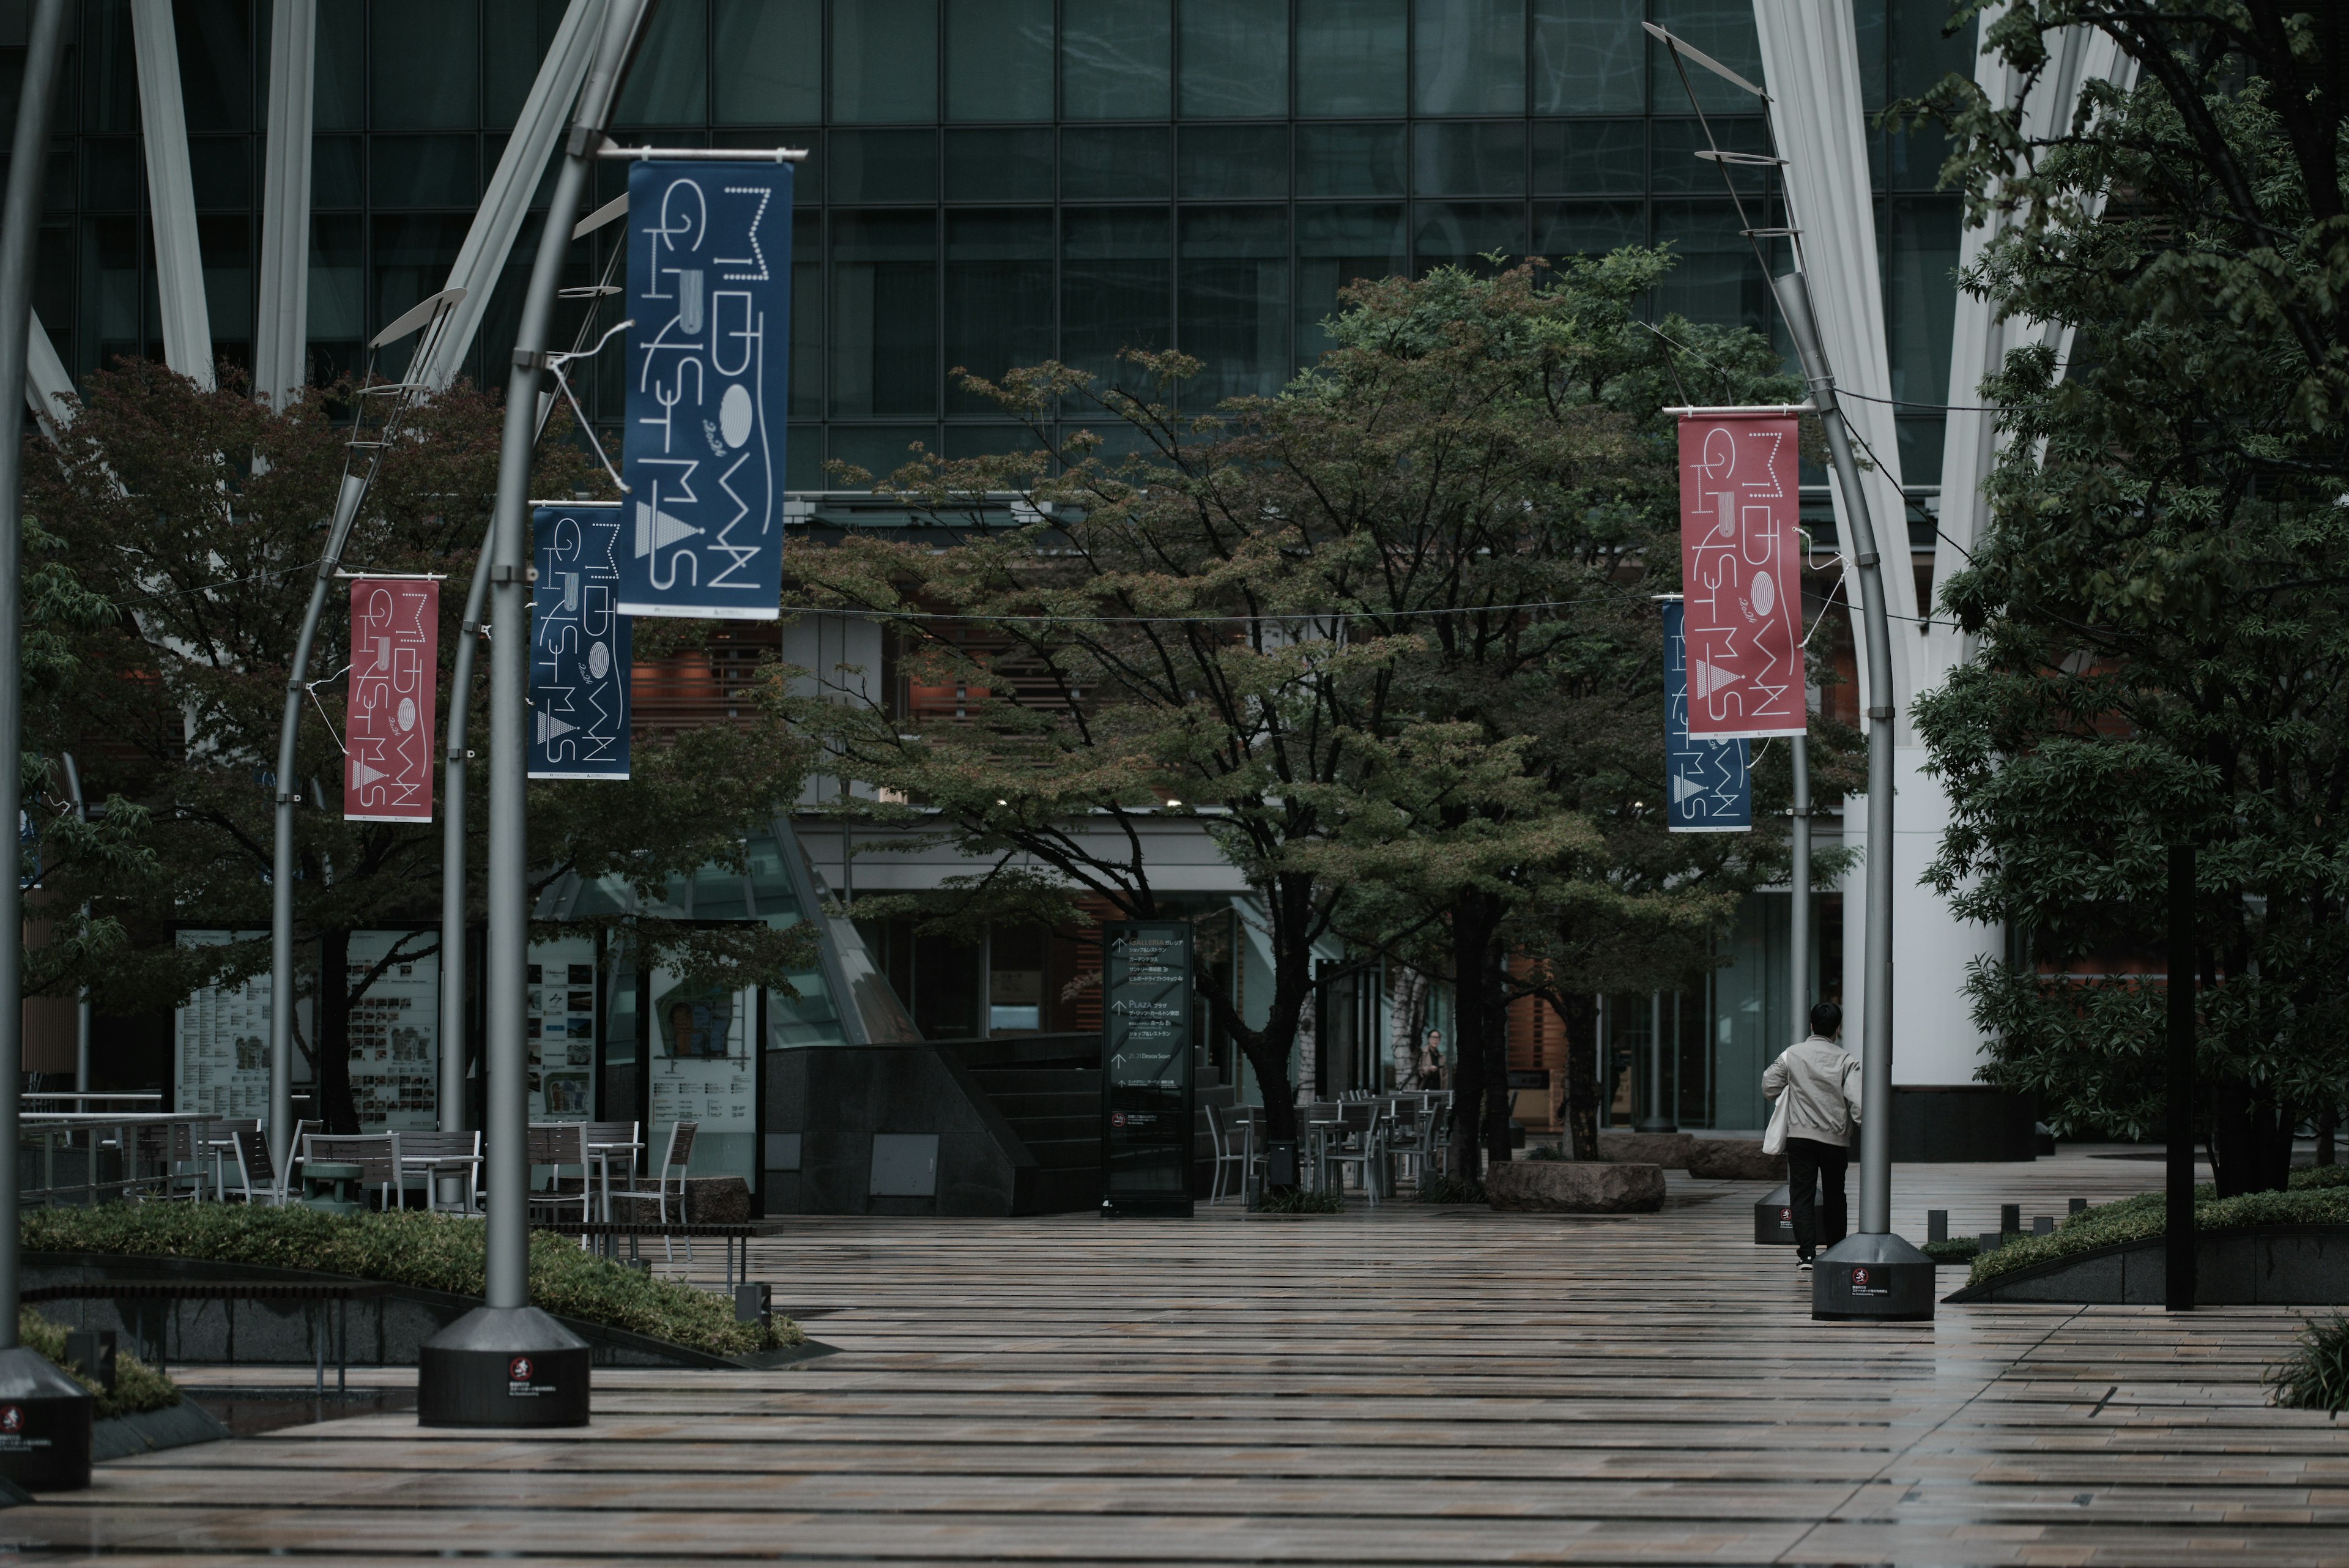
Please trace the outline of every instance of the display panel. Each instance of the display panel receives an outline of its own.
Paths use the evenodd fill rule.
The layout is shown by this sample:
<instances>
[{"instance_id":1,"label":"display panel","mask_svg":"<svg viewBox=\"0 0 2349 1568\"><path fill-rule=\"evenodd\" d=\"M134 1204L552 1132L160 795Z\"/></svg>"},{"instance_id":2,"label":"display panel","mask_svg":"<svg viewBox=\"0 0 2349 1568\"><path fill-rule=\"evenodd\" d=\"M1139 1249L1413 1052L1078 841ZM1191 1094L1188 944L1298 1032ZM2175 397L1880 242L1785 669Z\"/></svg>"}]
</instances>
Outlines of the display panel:
<instances>
[{"instance_id":1,"label":"display panel","mask_svg":"<svg viewBox=\"0 0 2349 1568\"><path fill-rule=\"evenodd\" d=\"M571 937L529 945L526 975L526 1038L529 1115L532 1121L593 1120L595 1110L594 1078L599 1038L599 1021L596 950L593 937Z\"/></svg>"}]
</instances>

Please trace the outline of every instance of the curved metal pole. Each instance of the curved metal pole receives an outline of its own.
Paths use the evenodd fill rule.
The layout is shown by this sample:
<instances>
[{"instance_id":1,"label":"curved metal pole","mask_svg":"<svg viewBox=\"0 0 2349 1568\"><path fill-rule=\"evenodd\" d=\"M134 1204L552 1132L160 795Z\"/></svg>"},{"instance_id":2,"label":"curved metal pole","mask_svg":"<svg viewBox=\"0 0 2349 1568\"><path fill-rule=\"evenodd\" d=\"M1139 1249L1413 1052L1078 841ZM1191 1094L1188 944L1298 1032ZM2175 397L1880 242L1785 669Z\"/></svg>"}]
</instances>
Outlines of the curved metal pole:
<instances>
[{"instance_id":1,"label":"curved metal pole","mask_svg":"<svg viewBox=\"0 0 2349 1568\"><path fill-rule=\"evenodd\" d=\"M88 985L85 983L78 989L75 1092L85 1095L90 1092L91 1003ZM70 752L60 754L67 779L68 796L78 822L88 823L88 812L77 765ZM80 911L87 934L90 910L89 902L85 899ZM76 1101L76 1110L86 1109L84 1102Z\"/></svg>"},{"instance_id":2,"label":"curved metal pole","mask_svg":"<svg viewBox=\"0 0 2349 1568\"><path fill-rule=\"evenodd\" d=\"M485 1304L492 1311L528 1305L525 992L527 949L527 673L528 489L537 428L537 395L561 274L602 128L647 0L614 0L585 88L545 218L521 316L507 392L489 574L492 624L505 631L492 641L486 952L487 1058L486 1176L490 1181Z\"/></svg>"},{"instance_id":3,"label":"curved metal pole","mask_svg":"<svg viewBox=\"0 0 2349 1568\"><path fill-rule=\"evenodd\" d=\"M65 0L39 0L33 16L14 132L5 202L0 204L0 820L13 838L21 817L21 596L22 441L35 243L42 200L51 107L63 41ZM18 1247L20 1102L22 1052L22 872L14 865L0 881L0 1350L18 1345Z\"/></svg>"},{"instance_id":4,"label":"curved metal pole","mask_svg":"<svg viewBox=\"0 0 2349 1568\"><path fill-rule=\"evenodd\" d=\"M1826 436L1840 489L1847 498L1853 535L1850 541L1862 606L1868 689L1868 818L1865 841L1866 872L1865 998L1861 1051L1864 1116L1861 1128L1860 1234L1889 1234L1892 1023L1893 775L1894 705L1888 610L1874 525L1854 460L1850 435L1837 400L1834 377L1817 332L1806 276L1797 269L1773 283Z\"/></svg>"},{"instance_id":5,"label":"curved metal pole","mask_svg":"<svg viewBox=\"0 0 2349 1568\"><path fill-rule=\"evenodd\" d=\"M1789 950L1791 972L1791 1043L1802 1041L1809 1033L1810 986L1811 816L1810 779L1806 736L1791 737L1791 920Z\"/></svg>"},{"instance_id":6,"label":"curved metal pole","mask_svg":"<svg viewBox=\"0 0 2349 1568\"><path fill-rule=\"evenodd\" d=\"M466 906L467 733L475 648L490 576L491 541L485 539L470 584L454 656L450 691L444 792L444 856L442 896L439 1126L442 1131L466 1131L465 1052Z\"/></svg>"}]
</instances>

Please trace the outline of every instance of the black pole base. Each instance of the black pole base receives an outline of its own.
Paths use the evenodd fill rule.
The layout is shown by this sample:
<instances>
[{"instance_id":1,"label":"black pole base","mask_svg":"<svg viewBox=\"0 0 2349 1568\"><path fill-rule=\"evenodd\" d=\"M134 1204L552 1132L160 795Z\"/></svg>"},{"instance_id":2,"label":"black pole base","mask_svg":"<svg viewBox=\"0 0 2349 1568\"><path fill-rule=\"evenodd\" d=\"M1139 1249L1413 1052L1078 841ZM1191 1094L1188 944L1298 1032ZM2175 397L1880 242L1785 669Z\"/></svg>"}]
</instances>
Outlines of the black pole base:
<instances>
[{"instance_id":1,"label":"black pole base","mask_svg":"<svg viewBox=\"0 0 2349 1568\"><path fill-rule=\"evenodd\" d=\"M94 1400L87 1389L37 1351L20 1345L0 1351L0 1479L29 1491L85 1490L90 1483Z\"/></svg>"},{"instance_id":2,"label":"black pole base","mask_svg":"<svg viewBox=\"0 0 2349 1568\"><path fill-rule=\"evenodd\" d=\"M1935 1262L1900 1237L1889 1234L1854 1234L1817 1256L1813 1273L1813 1319L1823 1321L1930 1322L1936 1314Z\"/></svg>"},{"instance_id":3,"label":"black pole base","mask_svg":"<svg viewBox=\"0 0 2349 1568\"><path fill-rule=\"evenodd\" d=\"M1754 1242L1757 1245L1795 1245L1796 1241L1792 1216L1790 1184L1782 1184L1755 1204L1754 1214Z\"/></svg>"},{"instance_id":4,"label":"black pole base","mask_svg":"<svg viewBox=\"0 0 2349 1568\"><path fill-rule=\"evenodd\" d=\"M537 1308L477 1308L432 1335L419 1349L417 1415L419 1426L459 1428L554 1428L586 1426L590 1417L590 1349L587 1343Z\"/></svg>"}]
</instances>

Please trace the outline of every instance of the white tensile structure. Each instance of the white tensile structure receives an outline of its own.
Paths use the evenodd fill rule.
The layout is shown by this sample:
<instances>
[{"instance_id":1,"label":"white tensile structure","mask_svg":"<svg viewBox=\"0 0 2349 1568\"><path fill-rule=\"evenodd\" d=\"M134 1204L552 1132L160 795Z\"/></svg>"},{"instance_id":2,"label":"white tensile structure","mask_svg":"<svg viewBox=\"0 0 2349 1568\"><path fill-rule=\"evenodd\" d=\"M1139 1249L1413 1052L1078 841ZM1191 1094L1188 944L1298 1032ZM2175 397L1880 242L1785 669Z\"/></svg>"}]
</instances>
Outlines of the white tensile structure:
<instances>
[{"instance_id":1,"label":"white tensile structure","mask_svg":"<svg viewBox=\"0 0 2349 1568\"><path fill-rule=\"evenodd\" d=\"M1888 548L1912 511L1902 499L1869 173L1856 31L1848 0L1755 0L1755 16L1773 130L1785 169L1788 200L1825 337L1851 422L1873 451L1871 508ZM1909 722L1909 706L1968 655L1967 639L1916 604L1912 574L1889 570L1884 576L1893 624L1898 793L1894 918L1894 1080L1904 1087L1971 1084L1983 1044L1960 995L1970 962L2002 950L2002 931L1957 919L1942 898L1920 882L1949 820L1946 794L1922 769L1927 756ZM2054 328L1995 317L1992 305L1961 289L1957 296L1939 515L1930 580L1939 584L1963 566L1988 514L1981 487L1998 454L1992 419L1980 411L1979 382L2002 364L2006 352ZM2128 63L2103 35L2078 28L2065 35L2025 108L2034 132L2069 121L2090 78L2120 79ZM2022 84L2002 61L1977 54L1976 80L1996 103L2012 103ZM1847 1015L1859 1016L1866 982L1860 942L1847 938L1842 987ZM1856 867L1843 886L1845 930L1857 933L1866 919L1865 878ZM1994 235L1991 229L1965 230L1960 266L1970 266ZM1850 537L1840 493L1835 498L1841 537ZM1860 796L1846 803L1846 822L1857 821ZM1847 578L1845 602L1857 607L1856 583ZM1862 689L1863 707L1878 700Z\"/></svg>"}]
</instances>

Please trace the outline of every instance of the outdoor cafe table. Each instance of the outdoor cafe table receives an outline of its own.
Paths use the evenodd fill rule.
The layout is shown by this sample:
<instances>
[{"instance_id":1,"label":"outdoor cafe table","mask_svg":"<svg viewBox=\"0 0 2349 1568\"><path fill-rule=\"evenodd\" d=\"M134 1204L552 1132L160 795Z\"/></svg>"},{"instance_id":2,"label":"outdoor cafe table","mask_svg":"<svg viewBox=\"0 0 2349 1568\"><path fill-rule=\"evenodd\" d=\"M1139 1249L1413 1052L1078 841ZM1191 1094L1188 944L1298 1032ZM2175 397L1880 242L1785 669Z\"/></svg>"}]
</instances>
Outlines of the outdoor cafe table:
<instances>
[{"instance_id":1,"label":"outdoor cafe table","mask_svg":"<svg viewBox=\"0 0 2349 1568\"><path fill-rule=\"evenodd\" d=\"M80 1193L83 1203L96 1204L99 1191L121 1193L171 1178L168 1140L161 1169L144 1173L138 1170L132 1129L143 1127L199 1127L222 1120L218 1116L201 1113L125 1112L26 1112L20 1120L20 1142L41 1146L40 1183L22 1189L20 1199L29 1204L55 1203L66 1192ZM87 1154L81 1179L60 1186L57 1175L57 1156L61 1149L71 1149L79 1138ZM110 1146L123 1152L122 1174L111 1180L98 1180L98 1154L110 1144L99 1135L111 1131Z\"/></svg>"}]
</instances>

